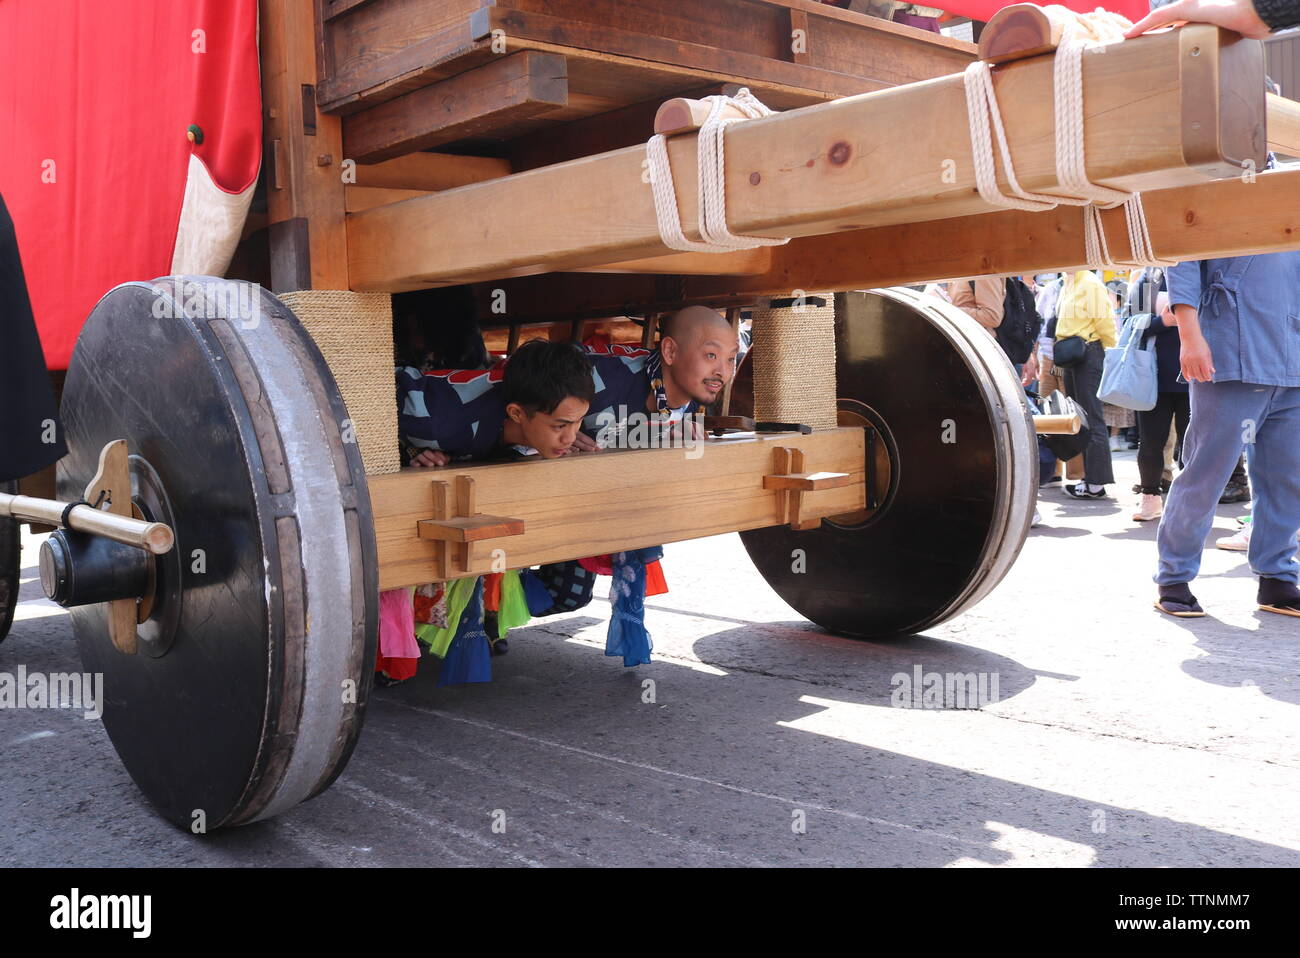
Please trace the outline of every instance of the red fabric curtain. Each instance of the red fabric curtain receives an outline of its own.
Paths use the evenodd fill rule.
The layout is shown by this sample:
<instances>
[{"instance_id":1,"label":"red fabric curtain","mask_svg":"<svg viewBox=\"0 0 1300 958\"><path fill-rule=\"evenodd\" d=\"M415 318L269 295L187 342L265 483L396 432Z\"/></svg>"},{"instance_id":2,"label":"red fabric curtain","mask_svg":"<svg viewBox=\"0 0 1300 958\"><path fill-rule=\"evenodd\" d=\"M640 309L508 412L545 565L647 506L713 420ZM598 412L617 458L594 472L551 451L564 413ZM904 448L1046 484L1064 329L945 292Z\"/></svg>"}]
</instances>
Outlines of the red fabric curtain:
<instances>
[{"instance_id":1,"label":"red fabric curtain","mask_svg":"<svg viewBox=\"0 0 1300 958\"><path fill-rule=\"evenodd\" d=\"M1149 0L1108 0L1102 3L1079 0L1066 0L1058 4L1077 12L1086 13L1091 12L1099 7L1122 15L1135 22L1146 15L1150 8ZM996 12L1004 7L1012 5L1004 0L947 0L933 5L955 15L987 22Z\"/></svg>"},{"instance_id":2,"label":"red fabric curtain","mask_svg":"<svg viewBox=\"0 0 1300 958\"><path fill-rule=\"evenodd\" d=\"M169 273L191 152L204 163L218 188L241 193L256 180L261 154L260 81L257 50L257 0L0 0L0 187L14 219L37 325L49 369L65 369L85 316L108 289L125 281L146 280ZM202 129L203 142L194 146L186 137L191 123Z\"/></svg>"}]
</instances>

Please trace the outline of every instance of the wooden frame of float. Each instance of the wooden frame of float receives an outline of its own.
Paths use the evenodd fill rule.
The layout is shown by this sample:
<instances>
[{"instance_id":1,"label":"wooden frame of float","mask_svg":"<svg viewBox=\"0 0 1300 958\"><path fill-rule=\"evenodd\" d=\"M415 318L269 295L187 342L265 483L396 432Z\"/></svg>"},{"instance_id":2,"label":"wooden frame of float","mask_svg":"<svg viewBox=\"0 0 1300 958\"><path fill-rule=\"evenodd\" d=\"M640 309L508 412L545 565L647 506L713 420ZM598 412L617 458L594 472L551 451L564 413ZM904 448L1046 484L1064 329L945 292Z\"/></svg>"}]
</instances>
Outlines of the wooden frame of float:
<instances>
[{"instance_id":1,"label":"wooden frame of float","mask_svg":"<svg viewBox=\"0 0 1300 958\"><path fill-rule=\"evenodd\" d=\"M726 533L783 524L814 525L823 518L860 511L866 507L865 436L862 428L847 427L805 434L778 433L706 439L698 447L603 451L546 461L407 468L398 473L368 476L376 536L381 590Z\"/></svg>"}]
</instances>

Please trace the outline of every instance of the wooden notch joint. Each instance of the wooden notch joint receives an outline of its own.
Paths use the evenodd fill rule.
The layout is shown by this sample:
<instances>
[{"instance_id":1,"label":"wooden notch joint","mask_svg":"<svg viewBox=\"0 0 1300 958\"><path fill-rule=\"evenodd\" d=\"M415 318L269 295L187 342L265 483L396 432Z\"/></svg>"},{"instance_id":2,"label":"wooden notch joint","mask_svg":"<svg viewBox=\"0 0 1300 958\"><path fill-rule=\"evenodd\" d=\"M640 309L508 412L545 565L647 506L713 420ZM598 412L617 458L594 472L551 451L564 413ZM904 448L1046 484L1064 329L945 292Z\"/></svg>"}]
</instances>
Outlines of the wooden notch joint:
<instances>
[{"instance_id":1,"label":"wooden notch joint","mask_svg":"<svg viewBox=\"0 0 1300 958\"><path fill-rule=\"evenodd\" d=\"M456 476L453 489L445 480L432 481L433 518L417 521L418 538L434 541L444 577L449 579L470 574L474 565L474 543L524 534L525 528L524 519L481 514L476 509L474 480L467 476Z\"/></svg>"},{"instance_id":2,"label":"wooden notch joint","mask_svg":"<svg viewBox=\"0 0 1300 958\"><path fill-rule=\"evenodd\" d=\"M820 526L820 518L812 518L802 515L805 495L824 489L836 488L852 483L852 475L845 473L823 472L810 473L805 471L803 450L793 447L777 447L774 451L774 473L762 477L763 488L772 490L776 495L779 524L788 524L795 530L806 530Z\"/></svg>"}]
</instances>

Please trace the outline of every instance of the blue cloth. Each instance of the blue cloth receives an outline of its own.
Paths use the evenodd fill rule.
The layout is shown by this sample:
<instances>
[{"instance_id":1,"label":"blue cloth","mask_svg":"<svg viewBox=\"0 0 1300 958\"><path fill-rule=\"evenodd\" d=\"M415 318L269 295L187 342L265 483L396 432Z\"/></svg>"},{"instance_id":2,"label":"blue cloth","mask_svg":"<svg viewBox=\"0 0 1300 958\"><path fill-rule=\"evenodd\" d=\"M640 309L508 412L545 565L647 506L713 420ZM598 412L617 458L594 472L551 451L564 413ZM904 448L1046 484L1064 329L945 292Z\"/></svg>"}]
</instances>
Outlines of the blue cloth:
<instances>
[{"instance_id":1,"label":"blue cloth","mask_svg":"<svg viewBox=\"0 0 1300 958\"><path fill-rule=\"evenodd\" d=\"M488 370L442 370L424 374L414 367L401 367L396 370L397 402L399 413L399 434L405 442L420 448L444 451L453 457L489 458L497 446L505 416L504 392L502 386L504 363L499 363Z\"/></svg>"},{"instance_id":2,"label":"blue cloth","mask_svg":"<svg viewBox=\"0 0 1300 958\"><path fill-rule=\"evenodd\" d=\"M662 556L662 547L616 553L612 557L612 576L610 597L612 612L607 635L606 656L622 656L625 668L651 662L652 641L644 623L644 604L646 584L646 563Z\"/></svg>"},{"instance_id":3,"label":"blue cloth","mask_svg":"<svg viewBox=\"0 0 1300 958\"><path fill-rule=\"evenodd\" d=\"M1171 304L1186 304L1198 308L1200 326L1211 349L1215 371L1214 382L1238 381L1268 386L1300 386L1300 250L1276 253L1186 262L1173 266L1166 272Z\"/></svg>"},{"instance_id":4,"label":"blue cloth","mask_svg":"<svg viewBox=\"0 0 1300 958\"><path fill-rule=\"evenodd\" d=\"M1283 387L1232 381L1190 384L1191 418L1183 446L1184 468L1172 483L1158 531L1159 567L1154 581L1162 585L1190 582L1196 575L1219 500L1245 443L1253 491L1252 532L1248 556L1254 574L1297 582L1296 533L1300 526L1300 387ZM1252 431L1242 423L1255 424Z\"/></svg>"},{"instance_id":5,"label":"blue cloth","mask_svg":"<svg viewBox=\"0 0 1300 958\"><path fill-rule=\"evenodd\" d=\"M457 630L444 657L437 683L439 687L455 684L490 682L492 677L490 644L484 629L483 594L483 579L479 576L470 600L462 614Z\"/></svg>"},{"instance_id":6,"label":"blue cloth","mask_svg":"<svg viewBox=\"0 0 1300 958\"><path fill-rule=\"evenodd\" d=\"M532 570L522 570L520 574L530 615L535 617L547 614L554 604L554 597L538 577Z\"/></svg>"}]
</instances>

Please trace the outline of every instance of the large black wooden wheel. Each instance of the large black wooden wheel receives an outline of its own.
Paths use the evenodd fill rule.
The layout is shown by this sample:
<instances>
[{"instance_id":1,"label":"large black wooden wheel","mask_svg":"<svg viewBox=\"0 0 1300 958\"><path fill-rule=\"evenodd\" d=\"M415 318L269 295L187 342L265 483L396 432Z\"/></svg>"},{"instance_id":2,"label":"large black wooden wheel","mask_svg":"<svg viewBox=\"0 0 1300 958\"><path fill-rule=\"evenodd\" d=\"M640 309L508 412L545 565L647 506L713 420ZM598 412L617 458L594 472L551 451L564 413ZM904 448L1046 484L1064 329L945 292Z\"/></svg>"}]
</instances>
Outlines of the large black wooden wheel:
<instances>
[{"instance_id":1,"label":"large black wooden wheel","mask_svg":"<svg viewBox=\"0 0 1300 958\"><path fill-rule=\"evenodd\" d=\"M12 624L20 586L20 554L21 528L17 520L0 517L0 643L7 636ZM0 493L15 494L17 482L0 482Z\"/></svg>"},{"instance_id":2,"label":"large black wooden wheel","mask_svg":"<svg viewBox=\"0 0 1300 958\"><path fill-rule=\"evenodd\" d=\"M782 526L740 533L759 572L786 602L807 618L833 632L860 637L880 637L915 632L937 625L974 605L998 584L1018 554L1031 521L1036 493L1036 444L1032 419L1018 375L992 337L964 313L935 298L902 288L836 295L837 387L840 424L868 426L869 475L875 479L867 511L823 521L817 529L798 532Z\"/></svg>"},{"instance_id":3,"label":"large black wooden wheel","mask_svg":"<svg viewBox=\"0 0 1300 958\"><path fill-rule=\"evenodd\" d=\"M67 376L61 408L70 450L58 469L60 498L77 499L95 470L101 446L119 437L129 442L134 502L144 517L172 524L177 547L156 562L152 593L141 606L138 655L123 654L109 641L106 605L86 605L70 610L84 669L104 673L104 727L131 776L164 817L195 833L271 817L323 791L345 766L357 739L373 673L377 627L377 570L369 497L359 451L341 427L348 415L319 351L291 312L273 296L249 284L202 277L173 277L116 287L98 303L82 330Z\"/></svg>"}]
</instances>

